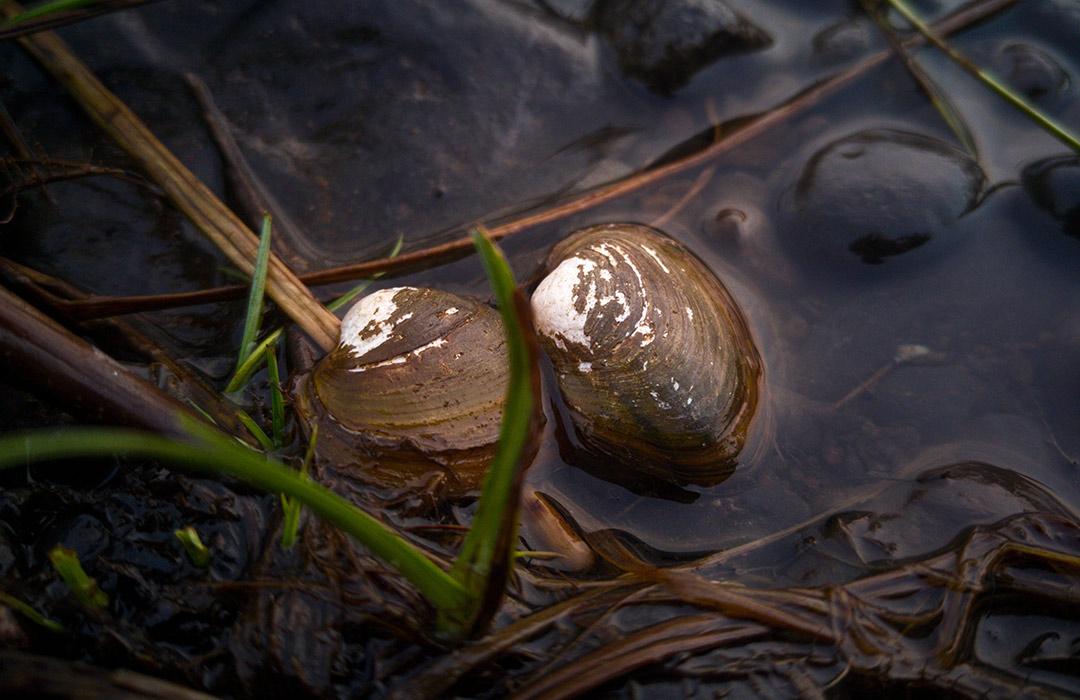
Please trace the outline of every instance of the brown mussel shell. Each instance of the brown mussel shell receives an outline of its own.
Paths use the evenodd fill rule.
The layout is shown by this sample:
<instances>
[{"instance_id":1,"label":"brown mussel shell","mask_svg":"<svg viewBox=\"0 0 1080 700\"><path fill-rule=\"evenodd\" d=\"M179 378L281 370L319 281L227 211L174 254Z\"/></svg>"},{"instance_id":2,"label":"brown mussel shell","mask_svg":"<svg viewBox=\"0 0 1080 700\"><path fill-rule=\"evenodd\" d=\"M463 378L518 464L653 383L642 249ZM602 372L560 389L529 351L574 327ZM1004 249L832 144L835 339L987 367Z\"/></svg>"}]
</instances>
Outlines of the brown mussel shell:
<instances>
[{"instance_id":1,"label":"brown mussel shell","mask_svg":"<svg viewBox=\"0 0 1080 700\"><path fill-rule=\"evenodd\" d=\"M762 364L744 317L727 289L705 264L675 240L648 226L621 223L594 226L578 231L554 247L545 266L547 274L532 296L532 307L540 340L552 361L559 387L578 439L587 450L621 471L641 473L666 483L705 485L717 484L732 473L757 405Z\"/></svg>"},{"instance_id":2,"label":"brown mussel shell","mask_svg":"<svg viewBox=\"0 0 1080 700\"><path fill-rule=\"evenodd\" d=\"M482 303L442 291L421 288L403 287L378 291L361 299L344 318L340 345L316 365L296 389L296 407L308 426L318 424L317 456L361 480L386 486L399 486L440 473L446 477L446 490L458 494L477 488L495 451L508 381L508 360L503 328L498 312Z\"/></svg>"}]
</instances>

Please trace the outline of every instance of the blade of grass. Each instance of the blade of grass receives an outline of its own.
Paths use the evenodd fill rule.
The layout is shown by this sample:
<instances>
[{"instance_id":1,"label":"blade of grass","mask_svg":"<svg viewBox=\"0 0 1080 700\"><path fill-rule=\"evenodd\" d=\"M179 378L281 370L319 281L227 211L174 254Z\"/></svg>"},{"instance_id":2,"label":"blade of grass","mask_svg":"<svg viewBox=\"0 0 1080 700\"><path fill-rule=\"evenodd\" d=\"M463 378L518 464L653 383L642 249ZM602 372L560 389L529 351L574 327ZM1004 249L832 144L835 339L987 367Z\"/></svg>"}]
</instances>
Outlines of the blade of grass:
<instances>
[{"instance_id":1,"label":"blade of grass","mask_svg":"<svg viewBox=\"0 0 1080 700\"><path fill-rule=\"evenodd\" d=\"M259 243L257 236L163 145L126 104L106 88L57 35L50 31L19 37L19 43L64 87L90 118L139 163L149 177L162 188L176 207L238 267L246 272L254 270L254 261ZM326 352L337 345L340 321L316 300L310 291L280 259L271 254L267 279L267 292L283 312L306 332ZM17 2L9 0L0 6L0 16L11 18L22 10Z\"/></svg>"},{"instance_id":2,"label":"blade of grass","mask_svg":"<svg viewBox=\"0 0 1080 700\"><path fill-rule=\"evenodd\" d=\"M905 0L888 0L889 4L928 41L944 53L964 70L978 79L1035 123L1075 151L1080 152L1080 138L1054 119L1042 113L1039 109L987 71L979 67L964 55L945 41L938 33L929 27Z\"/></svg>"},{"instance_id":3,"label":"blade of grass","mask_svg":"<svg viewBox=\"0 0 1080 700\"><path fill-rule=\"evenodd\" d=\"M268 378L270 382L271 397L272 441L276 449L280 449L284 443L284 428L285 418L284 399L280 381L277 359L275 349L267 348L265 352L268 369Z\"/></svg>"},{"instance_id":4,"label":"blade of grass","mask_svg":"<svg viewBox=\"0 0 1080 700\"><path fill-rule=\"evenodd\" d=\"M239 420L255 438L263 449L268 452L274 451L274 445L271 439L249 414L242 410L238 409L237 416Z\"/></svg>"},{"instance_id":5,"label":"blade of grass","mask_svg":"<svg viewBox=\"0 0 1080 700\"><path fill-rule=\"evenodd\" d=\"M55 28L105 14L136 7L161 0L58 0L40 4L15 16L9 21L0 23L0 40L9 39L28 34Z\"/></svg>"},{"instance_id":6,"label":"blade of grass","mask_svg":"<svg viewBox=\"0 0 1080 700\"><path fill-rule=\"evenodd\" d=\"M363 291L374 281L382 277L386 273L382 272L377 272L368 279L362 281L351 289L333 300L327 304L327 308L333 311L337 311L351 301ZM396 258L399 254L403 245L404 236L400 233L388 257L390 259Z\"/></svg>"},{"instance_id":7,"label":"blade of grass","mask_svg":"<svg viewBox=\"0 0 1080 700\"><path fill-rule=\"evenodd\" d=\"M62 632L64 629L61 624L44 616L28 604L6 593L0 591L0 605L4 605L28 618L32 622L42 627L54 632Z\"/></svg>"},{"instance_id":8,"label":"blade of grass","mask_svg":"<svg viewBox=\"0 0 1080 700\"><path fill-rule=\"evenodd\" d=\"M237 363L238 369L252 352L258 330L261 323L263 302L270 250L270 244L272 229L272 224L270 215L264 215L262 222L259 247L258 247L248 300L244 326Z\"/></svg>"},{"instance_id":9,"label":"blade of grass","mask_svg":"<svg viewBox=\"0 0 1080 700\"><path fill-rule=\"evenodd\" d=\"M301 513L301 504L295 499L282 494L281 501L284 513L281 541L282 549L289 550L294 546L298 536L299 521ZM308 476L318 437L318 423L312 426L311 436L302 463L300 472L301 478L307 478Z\"/></svg>"},{"instance_id":10,"label":"blade of grass","mask_svg":"<svg viewBox=\"0 0 1080 700\"><path fill-rule=\"evenodd\" d=\"M279 327L266 336L254 349L248 357L237 369L225 389L225 393L231 393L240 390L260 367L265 360L264 354L267 348L275 347L284 333L284 327ZM380 272L360 282L348 291L331 301L326 306L331 311L337 311L348 303L361 293L376 280L382 277L384 273ZM399 236L396 243L389 255L391 259L399 255L403 242L403 236Z\"/></svg>"},{"instance_id":11,"label":"blade of grass","mask_svg":"<svg viewBox=\"0 0 1080 700\"><path fill-rule=\"evenodd\" d=\"M323 486L302 477L275 460L267 459L213 429L187 417L179 417L179 421L198 442L189 443L135 430L104 428L74 428L5 435L0 440L0 468L21 467L29 462L63 458L114 455L153 458L205 473L229 475L256 487L295 498L318 515L354 537L370 551L395 569L418 589L438 611L453 614L470 606L470 597L461 584L419 550L378 520Z\"/></svg>"},{"instance_id":12,"label":"blade of grass","mask_svg":"<svg viewBox=\"0 0 1080 700\"><path fill-rule=\"evenodd\" d=\"M475 609L470 610L468 619L453 619L443 616L440 621L442 631L458 637L486 624L495 610L505 588L505 581L512 566L517 533L517 512L523 463L532 456L528 446L535 440L538 417L538 376L535 347L527 305L517 287L506 259L481 228L472 232L472 237L496 297L506 333L510 368L510 376L496 453L487 473L475 518L451 570L452 576L474 595Z\"/></svg>"},{"instance_id":13,"label":"blade of grass","mask_svg":"<svg viewBox=\"0 0 1080 700\"><path fill-rule=\"evenodd\" d=\"M298 502L286 496L282 495L280 499L283 512L283 517L282 532L280 540L280 545L283 550L288 551L294 547L298 537L299 525L299 521L301 513L301 506Z\"/></svg>"},{"instance_id":14,"label":"blade of grass","mask_svg":"<svg viewBox=\"0 0 1080 700\"><path fill-rule=\"evenodd\" d=\"M937 85L916 60L899 35L886 20L882 13L876 10L869 0L861 0L864 11L871 17L888 41L894 52L903 62L909 72L927 96L943 120L972 159L981 165L977 144L971 131L959 110L946 93Z\"/></svg>"},{"instance_id":15,"label":"blade of grass","mask_svg":"<svg viewBox=\"0 0 1080 700\"><path fill-rule=\"evenodd\" d=\"M208 549L202 541L194 527L190 526L183 527L185 528L175 530L174 534L181 544L187 555L193 564L200 568L206 568L209 564L211 555Z\"/></svg>"},{"instance_id":16,"label":"blade of grass","mask_svg":"<svg viewBox=\"0 0 1080 700\"><path fill-rule=\"evenodd\" d=\"M10 26L18 23L56 13L80 9L100 3L100 0L52 0L34 6L9 20L5 24L0 26Z\"/></svg>"},{"instance_id":17,"label":"blade of grass","mask_svg":"<svg viewBox=\"0 0 1080 700\"><path fill-rule=\"evenodd\" d=\"M224 393L231 393L241 390L265 361L267 351L273 351L284 332L284 328L277 328L256 345L252 352L237 369L225 389Z\"/></svg>"},{"instance_id":18,"label":"blade of grass","mask_svg":"<svg viewBox=\"0 0 1080 700\"><path fill-rule=\"evenodd\" d=\"M108 604L108 597L99 587L95 579L89 576L83 568L75 551L57 544L49 553L48 557L54 568L75 597L84 606L103 610Z\"/></svg>"}]
</instances>

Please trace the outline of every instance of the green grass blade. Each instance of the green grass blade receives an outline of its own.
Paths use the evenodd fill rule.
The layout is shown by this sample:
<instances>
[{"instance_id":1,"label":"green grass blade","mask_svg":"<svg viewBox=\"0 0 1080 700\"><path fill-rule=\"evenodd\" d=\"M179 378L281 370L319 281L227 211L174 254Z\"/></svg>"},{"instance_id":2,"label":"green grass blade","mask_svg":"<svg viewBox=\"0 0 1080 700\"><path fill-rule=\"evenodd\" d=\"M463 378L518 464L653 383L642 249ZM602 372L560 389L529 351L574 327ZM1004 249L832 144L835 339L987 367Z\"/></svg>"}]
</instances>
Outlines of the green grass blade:
<instances>
[{"instance_id":1,"label":"green grass blade","mask_svg":"<svg viewBox=\"0 0 1080 700\"><path fill-rule=\"evenodd\" d=\"M209 550L201 540L196 530L191 525L184 528L175 530L174 534L181 544L192 563L199 568L204 568L209 565L211 556Z\"/></svg>"},{"instance_id":2,"label":"green grass blade","mask_svg":"<svg viewBox=\"0 0 1080 700\"><path fill-rule=\"evenodd\" d=\"M261 367L265 359L265 349L275 347L283 335L284 329L279 327L266 336L253 350L237 369L225 389L225 393L232 393L240 390ZM384 275L378 272L370 278L364 280L342 295L329 302L326 307L332 311L337 311L355 298L376 280ZM391 259L399 254L403 244L403 237L399 236L396 243L389 255Z\"/></svg>"},{"instance_id":3,"label":"green grass blade","mask_svg":"<svg viewBox=\"0 0 1080 700\"><path fill-rule=\"evenodd\" d=\"M6 593L0 591L0 605L4 605L21 614L34 623L53 632L62 632L64 629L61 624L44 616L28 604Z\"/></svg>"},{"instance_id":4,"label":"green grass blade","mask_svg":"<svg viewBox=\"0 0 1080 700\"><path fill-rule=\"evenodd\" d=\"M80 603L87 607L99 609L104 609L108 604L108 597L98 586L96 580L88 575L83 568L75 551L57 544L49 553L48 557L54 568L72 593Z\"/></svg>"},{"instance_id":5,"label":"green grass blade","mask_svg":"<svg viewBox=\"0 0 1080 700\"><path fill-rule=\"evenodd\" d=\"M510 268L502 254L481 231L473 231L472 236L496 297L505 327L510 367L510 377L497 450L486 476L476 515L450 573L476 597L475 604L480 605L493 594L501 596L503 590L490 591L492 575L498 571L507 572L512 564L516 534L520 463L533 434L537 404L533 381L535 356L530 339L526 335L515 299L516 285ZM445 631L459 634L474 626L481 610L470 610L473 620L443 620Z\"/></svg>"},{"instance_id":6,"label":"green grass blade","mask_svg":"<svg viewBox=\"0 0 1080 700\"><path fill-rule=\"evenodd\" d=\"M1080 138L1064 126L1041 111L990 73L978 66L934 32L910 6L905 0L888 0L889 4L898 12L921 34L931 43L966 71L977 78L1046 131L1066 144L1075 151L1080 152Z\"/></svg>"},{"instance_id":7,"label":"green grass blade","mask_svg":"<svg viewBox=\"0 0 1080 700\"><path fill-rule=\"evenodd\" d=\"M274 450L274 445L271 439L249 414L242 410L237 409L237 415L238 419L256 439L264 450L270 452Z\"/></svg>"},{"instance_id":8,"label":"green grass blade","mask_svg":"<svg viewBox=\"0 0 1080 700\"><path fill-rule=\"evenodd\" d=\"M284 513L281 542L282 549L289 550L295 545L298 537L299 521L301 513L301 504L295 499L282 495L281 502ZM318 437L318 424L313 424L311 435L301 467L300 474L303 479L308 477L311 462L313 458Z\"/></svg>"},{"instance_id":9,"label":"green grass blade","mask_svg":"<svg viewBox=\"0 0 1080 700\"><path fill-rule=\"evenodd\" d=\"M267 348L265 352L268 369L268 376L270 383L271 397L272 441L275 448L280 449L284 443L284 429L285 419L284 398L281 385L275 348Z\"/></svg>"},{"instance_id":10,"label":"green grass blade","mask_svg":"<svg viewBox=\"0 0 1080 700\"><path fill-rule=\"evenodd\" d=\"M271 218L268 214L264 214L261 227L260 240L253 272L244 327L237 364L237 370L241 367L252 351L261 321L262 311L269 258L272 227Z\"/></svg>"},{"instance_id":11,"label":"green grass blade","mask_svg":"<svg viewBox=\"0 0 1080 700\"><path fill-rule=\"evenodd\" d=\"M225 393L232 393L238 391L245 386L254 374L262 365L265 360L266 349L273 349L284 333L284 328L277 328L256 345L254 349L236 370L225 389Z\"/></svg>"},{"instance_id":12,"label":"green grass blade","mask_svg":"<svg viewBox=\"0 0 1080 700\"><path fill-rule=\"evenodd\" d=\"M888 22L881 12L876 10L872 0L861 0L864 11L873 19L890 44L894 52L899 56L914 79L926 94L942 119L954 134L964 149L976 162L981 163L976 141L962 114L946 92L942 90L921 66L905 45L898 33Z\"/></svg>"},{"instance_id":13,"label":"green grass blade","mask_svg":"<svg viewBox=\"0 0 1080 700\"><path fill-rule=\"evenodd\" d=\"M364 280L348 291L327 304L327 307L332 311L337 311L351 301L368 287L373 282L383 276L384 273L380 272L375 274L370 278ZM393 258L399 254L403 244L403 235L399 235L397 240L388 257Z\"/></svg>"},{"instance_id":14,"label":"green grass blade","mask_svg":"<svg viewBox=\"0 0 1080 700\"><path fill-rule=\"evenodd\" d=\"M280 540L280 545L283 550L289 551L294 547L298 538L299 526L299 521L301 513L301 506L298 502L286 496L282 495L280 501L283 512L283 517L282 532Z\"/></svg>"},{"instance_id":15,"label":"green grass blade","mask_svg":"<svg viewBox=\"0 0 1080 700\"><path fill-rule=\"evenodd\" d=\"M158 459L197 471L218 475L225 474L273 493L284 493L298 500L316 514L353 536L370 551L399 572L417 588L437 610L450 614L468 607L470 597L458 582L423 553L379 521L343 498L313 481L303 478L277 461L269 460L196 420L178 417L182 424L199 442L187 443L140 431L108 428L46 430L0 437L0 468L20 467L30 462L73 457L116 455Z\"/></svg>"},{"instance_id":16,"label":"green grass blade","mask_svg":"<svg viewBox=\"0 0 1080 700\"><path fill-rule=\"evenodd\" d=\"M0 26L10 26L33 19L56 13L81 9L96 4L100 0L52 0L40 4L22 12L5 23L0 23Z\"/></svg>"}]
</instances>

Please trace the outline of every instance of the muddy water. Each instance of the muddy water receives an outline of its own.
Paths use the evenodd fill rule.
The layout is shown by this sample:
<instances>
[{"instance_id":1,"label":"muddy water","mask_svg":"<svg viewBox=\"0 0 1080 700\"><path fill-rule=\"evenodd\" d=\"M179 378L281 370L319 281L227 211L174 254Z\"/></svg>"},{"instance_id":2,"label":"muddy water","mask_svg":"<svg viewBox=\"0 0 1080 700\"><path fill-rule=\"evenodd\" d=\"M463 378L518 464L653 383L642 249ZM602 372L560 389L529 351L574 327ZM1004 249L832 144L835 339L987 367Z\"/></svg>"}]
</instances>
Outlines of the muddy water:
<instances>
[{"instance_id":1,"label":"muddy water","mask_svg":"<svg viewBox=\"0 0 1080 700\"><path fill-rule=\"evenodd\" d=\"M633 492L578 469L555 434L558 398L550 394L545 442L528 478L589 529L616 528L660 561L708 552L860 504L877 516L863 561L925 553L945 544L964 528L1028 509L1080 510L1080 281L1080 160L943 58L924 49L917 58L959 110L978 148L966 152L900 61L890 59L822 102L701 167L582 214L517 235L503 244L520 279L531 279L551 244L581 225L614 220L656 222L715 269L743 307L765 360L765 398L750 444L734 476L714 488L688 488L674 498ZM671 9L650 14L650 32L634 29L645 2L538 0L531 2L409 3L164 3L66 28L61 35L205 182L225 193L221 162L182 75L193 71L209 85L254 170L303 230L322 267L384 254L399 233L411 249L449 238L461 224L537 207L708 145L715 126L765 112L888 45L872 22L847 1L735 0L703 10L716 35L705 35ZM220 256L186 223L142 188L101 178L51 186L56 206L29 199L0 238L3 253L99 293L153 293L197 288L227 281ZM1009 81L1054 118L1080 129L1080 9L1070 1L1024 2L956 36L956 46ZM53 158L126 164L15 46L0 44L0 98L34 144ZM213 374L226 372L240 331L239 303L158 314L155 321L175 352ZM480 265L468 259L384 283L433 284L486 297ZM778 553L774 581L828 580L831 576L786 564ZM925 475L960 462L992 466L936 480ZM961 4L925 1L918 8L936 18ZM700 176L705 187L673 211Z\"/></svg>"}]
</instances>

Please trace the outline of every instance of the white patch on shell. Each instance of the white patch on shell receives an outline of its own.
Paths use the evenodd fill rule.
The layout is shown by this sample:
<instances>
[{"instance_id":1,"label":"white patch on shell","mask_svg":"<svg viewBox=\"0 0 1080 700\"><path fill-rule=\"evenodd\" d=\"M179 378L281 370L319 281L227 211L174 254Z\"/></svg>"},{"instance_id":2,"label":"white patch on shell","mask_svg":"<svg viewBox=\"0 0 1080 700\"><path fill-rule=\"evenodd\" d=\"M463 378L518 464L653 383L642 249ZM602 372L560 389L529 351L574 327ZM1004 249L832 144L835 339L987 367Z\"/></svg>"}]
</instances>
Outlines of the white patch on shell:
<instances>
[{"instance_id":1,"label":"white patch on shell","mask_svg":"<svg viewBox=\"0 0 1080 700\"><path fill-rule=\"evenodd\" d=\"M629 319L631 312L631 301L624 290L616 289L611 295L599 296L596 281L590 281L584 290L583 280L596 269L600 280L610 282L616 279L613 269L625 263L635 278L641 301L640 317L625 332L625 337L642 335L641 348L650 345L656 338L655 326L647 319L654 310L659 317L662 312L651 303L640 269L622 245L610 241L589 246L590 251L602 256L603 260L596 262L580 256L573 256L562 261L539 285L532 298L532 305L537 329L539 333L551 339L559 349L566 350L565 341L575 342L591 350L594 344L584 329L593 309L603 309L613 302L618 307L613 316L615 322L621 324ZM670 271L654 250L647 251L666 273Z\"/></svg>"},{"instance_id":2,"label":"white patch on shell","mask_svg":"<svg viewBox=\"0 0 1080 700\"><path fill-rule=\"evenodd\" d=\"M615 321L620 323L626 320L630 314L630 306L624 293L620 291L616 291L613 296L600 298L601 307L612 301L617 301L622 308L622 313L615 315Z\"/></svg>"},{"instance_id":3,"label":"white patch on shell","mask_svg":"<svg viewBox=\"0 0 1080 700\"><path fill-rule=\"evenodd\" d=\"M444 338L439 338L408 352L380 362L350 369L348 371L354 373L358 373L377 368L387 366L403 364L407 362L410 357L419 357L426 351L431 349L444 347L448 341ZM457 353L455 359L460 359L462 353Z\"/></svg>"},{"instance_id":4,"label":"white patch on shell","mask_svg":"<svg viewBox=\"0 0 1080 700\"><path fill-rule=\"evenodd\" d=\"M584 309L580 314L577 310L575 291L581 286L579 279L597 267L595 262L579 257L571 257L562 261L538 286L532 297L531 303L538 332L554 340L559 349L565 349L564 339L592 348L584 326L589 313L597 304L595 283L591 284L586 294Z\"/></svg>"},{"instance_id":5,"label":"white patch on shell","mask_svg":"<svg viewBox=\"0 0 1080 700\"><path fill-rule=\"evenodd\" d=\"M634 331L633 335L641 334L644 338L639 346L644 347L652 343L655 339L655 333L652 327L649 323L640 319Z\"/></svg>"},{"instance_id":6,"label":"white patch on shell","mask_svg":"<svg viewBox=\"0 0 1080 700\"><path fill-rule=\"evenodd\" d=\"M607 243L602 243L598 245L592 246L591 249L605 257L613 268L618 266L618 259L611 253L610 249L613 248L618 251L623 252L618 247Z\"/></svg>"},{"instance_id":7,"label":"white patch on shell","mask_svg":"<svg viewBox=\"0 0 1080 700\"><path fill-rule=\"evenodd\" d=\"M457 314L460 310L456 307L449 307L449 308L445 310L444 315L449 316Z\"/></svg>"},{"instance_id":8,"label":"white patch on shell","mask_svg":"<svg viewBox=\"0 0 1080 700\"><path fill-rule=\"evenodd\" d=\"M340 344L356 357L361 357L389 340L396 325L412 317L412 313L404 314L392 323L388 322L398 308L394 301L397 292L411 288L405 287L397 287L377 291L364 297L353 305L342 320L340 339Z\"/></svg>"},{"instance_id":9,"label":"white patch on shell","mask_svg":"<svg viewBox=\"0 0 1080 700\"><path fill-rule=\"evenodd\" d=\"M692 322L693 320L693 312L691 308L692 307L687 306L686 309L688 320Z\"/></svg>"},{"instance_id":10,"label":"white patch on shell","mask_svg":"<svg viewBox=\"0 0 1080 700\"><path fill-rule=\"evenodd\" d=\"M590 373L592 370L592 362L580 362L578 366L579 372L584 373Z\"/></svg>"},{"instance_id":11,"label":"white patch on shell","mask_svg":"<svg viewBox=\"0 0 1080 700\"><path fill-rule=\"evenodd\" d=\"M658 254L654 249L647 245L642 245L642 247L649 256L653 258L658 265L662 268L665 273L670 274L670 270L664 263Z\"/></svg>"},{"instance_id":12,"label":"white patch on shell","mask_svg":"<svg viewBox=\"0 0 1080 700\"><path fill-rule=\"evenodd\" d=\"M634 331L627 337L639 334L643 336L641 348L651 344L655 338L655 333L651 325L646 320L652 306L640 271L623 248L612 243L610 247L618 253L630 268L636 279L642 304L641 314L635 324ZM610 244L602 244L594 246L594 250L602 253L615 265L619 264L607 250Z\"/></svg>"}]
</instances>

